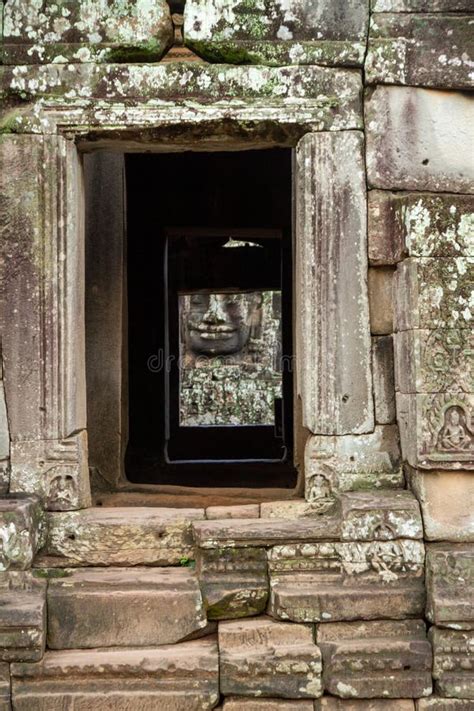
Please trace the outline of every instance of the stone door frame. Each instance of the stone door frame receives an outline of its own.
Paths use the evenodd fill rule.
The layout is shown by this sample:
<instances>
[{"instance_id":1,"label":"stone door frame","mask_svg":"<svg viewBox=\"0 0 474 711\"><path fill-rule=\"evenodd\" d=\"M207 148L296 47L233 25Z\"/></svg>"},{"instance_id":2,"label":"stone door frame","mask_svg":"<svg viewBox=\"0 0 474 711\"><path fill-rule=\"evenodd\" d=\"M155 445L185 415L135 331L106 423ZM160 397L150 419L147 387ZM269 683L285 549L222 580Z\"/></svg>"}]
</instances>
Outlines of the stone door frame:
<instances>
[{"instance_id":1,"label":"stone door frame","mask_svg":"<svg viewBox=\"0 0 474 711\"><path fill-rule=\"evenodd\" d=\"M205 119L198 113L184 125L177 144L159 142L160 126L166 133L174 112L171 105L169 119L161 108L159 120L152 118L154 141L143 140L143 120L124 128L120 117L95 130L92 140L77 111L53 108L44 122L48 131L46 135L26 134L5 136L0 143L5 166L29 199L28 209L7 187L7 206L11 230L23 233L11 252L15 272L7 300L4 352L11 441L11 490L38 493L49 510L75 510L91 505L87 447L84 296L84 192L81 153L104 149L115 152L169 152L196 147L196 133ZM294 175L296 211L295 232L295 323L296 387L295 410L301 409L301 423L310 435L364 434L374 430L367 280L366 190L362 132L358 130L302 131L292 141L279 142L270 136L268 116L254 120L254 132L239 141L229 128L228 143L218 145L211 139L199 145L200 150L215 150L291 146L296 149ZM225 104L212 119L221 129L229 123ZM271 125L277 135L279 124L289 121L283 109L271 118Z\"/></svg>"}]
</instances>

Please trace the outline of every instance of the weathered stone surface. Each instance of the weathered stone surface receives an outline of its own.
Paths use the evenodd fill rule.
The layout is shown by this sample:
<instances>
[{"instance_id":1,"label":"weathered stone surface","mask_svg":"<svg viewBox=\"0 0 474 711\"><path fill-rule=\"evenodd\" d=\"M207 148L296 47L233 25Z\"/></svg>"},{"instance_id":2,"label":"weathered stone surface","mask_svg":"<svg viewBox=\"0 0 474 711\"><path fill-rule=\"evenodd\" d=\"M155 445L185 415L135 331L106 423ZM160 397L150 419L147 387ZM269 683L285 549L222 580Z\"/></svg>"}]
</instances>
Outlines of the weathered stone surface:
<instances>
[{"instance_id":1,"label":"weathered stone surface","mask_svg":"<svg viewBox=\"0 0 474 711\"><path fill-rule=\"evenodd\" d=\"M368 0L351 0L347 2L321 1L317 7L310 7L302 0L293 1L289 6L275 0L253 3L242 3L238 0L188 0L185 7L184 20L185 44L207 60L226 63L279 64L315 64L360 65L363 61L368 20Z\"/></svg>"},{"instance_id":2,"label":"weathered stone surface","mask_svg":"<svg viewBox=\"0 0 474 711\"><path fill-rule=\"evenodd\" d=\"M393 343L392 336L381 336L372 338L372 361L374 393L375 420L377 424L389 424L394 422L396 417L395 398L395 381L394 366Z\"/></svg>"},{"instance_id":3,"label":"weathered stone surface","mask_svg":"<svg viewBox=\"0 0 474 711\"><path fill-rule=\"evenodd\" d=\"M124 328L126 307L125 290L125 182L124 154L94 153L83 157L86 214L85 219L86 260L85 273L86 277L85 300L86 336L87 406L89 467L97 470L100 477L114 486L125 478L123 467L128 430L124 415L128 408L123 372L127 366L124 360L126 333Z\"/></svg>"},{"instance_id":4,"label":"weathered stone surface","mask_svg":"<svg viewBox=\"0 0 474 711\"><path fill-rule=\"evenodd\" d=\"M11 711L11 705L10 682L10 678L9 665L6 663L0 663L0 711ZM308 710L312 711L312 709Z\"/></svg>"},{"instance_id":5,"label":"weathered stone surface","mask_svg":"<svg viewBox=\"0 0 474 711\"><path fill-rule=\"evenodd\" d=\"M474 439L470 430L470 425L474 401L474 395L460 392L456 393L446 393L407 395L397 392L397 416L399 425L403 456L411 466L425 469L470 470L474 468Z\"/></svg>"},{"instance_id":6,"label":"weathered stone surface","mask_svg":"<svg viewBox=\"0 0 474 711\"><path fill-rule=\"evenodd\" d=\"M420 503L423 517L424 535L427 540L436 541L448 540L458 542L474 542L474 518L472 513L474 502L474 477L472 472L432 471L426 471L418 470L407 467L409 484Z\"/></svg>"},{"instance_id":7,"label":"weathered stone surface","mask_svg":"<svg viewBox=\"0 0 474 711\"><path fill-rule=\"evenodd\" d=\"M8 458L10 449L9 430L3 382L0 380L0 460L4 460Z\"/></svg>"},{"instance_id":8,"label":"weathered stone surface","mask_svg":"<svg viewBox=\"0 0 474 711\"><path fill-rule=\"evenodd\" d=\"M297 352L297 392L302 401L302 424L313 433L330 435L370 432L374 425L370 356L370 342L368 300L365 278L367 265L366 193L362 133L349 133L306 135L298 145L296 155L296 338L300 346Z\"/></svg>"},{"instance_id":9,"label":"weathered stone surface","mask_svg":"<svg viewBox=\"0 0 474 711\"><path fill-rule=\"evenodd\" d=\"M401 332L395 335L396 353L396 377L397 389L403 393L472 392L474 388L473 360L472 355L474 348L474 335L470 329L443 329L427 330L415 329Z\"/></svg>"},{"instance_id":10,"label":"weathered stone surface","mask_svg":"<svg viewBox=\"0 0 474 711\"><path fill-rule=\"evenodd\" d=\"M376 426L374 432L368 435L336 437L314 436L308 439L305 450L305 485L306 499L310 502L324 502L330 500L335 492L366 489L398 487L403 486L404 481L401 465L399 446L398 430L396 426Z\"/></svg>"},{"instance_id":11,"label":"weathered stone surface","mask_svg":"<svg viewBox=\"0 0 474 711\"><path fill-rule=\"evenodd\" d=\"M11 668L12 678L13 707L19 711L31 711L33 699L35 711L62 711L67 707L85 711L93 708L108 711L172 711L212 709L219 699L218 674L218 653L215 638L153 648L48 651L41 662L34 664L13 664Z\"/></svg>"},{"instance_id":12,"label":"weathered stone surface","mask_svg":"<svg viewBox=\"0 0 474 711\"><path fill-rule=\"evenodd\" d=\"M323 539L338 539L340 535L340 516L326 515L318 518L297 520L291 519L228 520L214 521L198 521L193 524L193 531L195 540L198 546L205 549L257 547L271 546L282 542L313 541Z\"/></svg>"},{"instance_id":13,"label":"weathered stone surface","mask_svg":"<svg viewBox=\"0 0 474 711\"><path fill-rule=\"evenodd\" d=\"M324 696L315 702L314 711L415 711L415 702L410 699L399 699L395 702L387 699L377 699L373 700L365 699L342 699L330 696Z\"/></svg>"},{"instance_id":14,"label":"weathered stone surface","mask_svg":"<svg viewBox=\"0 0 474 711\"><path fill-rule=\"evenodd\" d=\"M207 550L203 549L198 551L196 572L198 576L208 619L229 619L257 615L265 610L269 592L266 551L262 548L219 548Z\"/></svg>"},{"instance_id":15,"label":"weathered stone surface","mask_svg":"<svg viewBox=\"0 0 474 711\"><path fill-rule=\"evenodd\" d=\"M48 589L48 647L52 649L87 648L117 646L151 646L177 643L206 626L206 619L198 583L194 574L185 569L108 568L104 570L99 568L71 571L66 577L50 579Z\"/></svg>"},{"instance_id":16,"label":"weathered stone surface","mask_svg":"<svg viewBox=\"0 0 474 711\"><path fill-rule=\"evenodd\" d=\"M51 513L47 515L48 533L45 545L35 564L40 567L76 567L110 565L126 566L135 565L178 565L183 558L191 560L194 556L191 533L191 521L204 518L204 511L200 509L116 508L109 509L93 508L77 512Z\"/></svg>"},{"instance_id":17,"label":"weathered stone surface","mask_svg":"<svg viewBox=\"0 0 474 711\"><path fill-rule=\"evenodd\" d=\"M220 520L230 518L232 519L259 518L260 513L259 508L259 504L245 504L243 505L215 506L210 506L206 508L206 518L209 520Z\"/></svg>"},{"instance_id":18,"label":"weathered stone surface","mask_svg":"<svg viewBox=\"0 0 474 711\"><path fill-rule=\"evenodd\" d=\"M415 88L378 86L366 101L367 153L368 179L370 186L387 189L422 190L474 193L474 165L470 158L469 148L472 144L471 130L474 114L474 101L462 93L437 91Z\"/></svg>"},{"instance_id":19,"label":"weathered stone surface","mask_svg":"<svg viewBox=\"0 0 474 711\"><path fill-rule=\"evenodd\" d=\"M431 671L432 654L430 645L426 638L425 626L422 620L380 621L353 623L340 623L320 624L317 633L317 639L322 651L324 668L323 681L325 691L341 698L400 698L429 696L432 690Z\"/></svg>"},{"instance_id":20,"label":"weathered stone surface","mask_svg":"<svg viewBox=\"0 0 474 711\"><path fill-rule=\"evenodd\" d=\"M474 275L473 258L458 257L441 259L429 258L408 258L397 269L394 293L395 297L395 313L397 330L402 331L407 329L472 328L472 284Z\"/></svg>"},{"instance_id":21,"label":"weathered stone surface","mask_svg":"<svg viewBox=\"0 0 474 711\"><path fill-rule=\"evenodd\" d=\"M468 544L436 543L427 546L426 570L427 592L427 601L426 616L433 624L443 627L450 627L455 629L470 628L474 629L474 546Z\"/></svg>"},{"instance_id":22,"label":"weathered stone surface","mask_svg":"<svg viewBox=\"0 0 474 711\"><path fill-rule=\"evenodd\" d=\"M433 647L433 677L435 681L435 688L438 693L444 696L466 699L474 699L474 674L473 670L474 642L474 631L459 631L449 630L432 627L428 633Z\"/></svg>"},{"instance_id":23,"label":"weathered stone surface","mask_svg":"<svg viewBox=\"0 0 474 711\"><path fill-rule=\"evenodd\" d=\"M464 15L374 13L371 18L367 59L365 65L366 79L369 84L392 84L413 85L454 89L473 88L472 61L468 51L472 43L469 38L472 34L472 16Z\"/></svg>"},{"instance_id":24,"label":"weathered stone surface","mask_svg":"<svg viewBox=\"0 0 474 711\"><path fill-rule=\"evenodd\" d=\"M306 544L275 546L269 553L270 593L270 613L276 617L301 622L311 622L335 620L374 619L390 617L394 619L423 614L425 596L423 582L424 547L420 541L399 540L385 541Z\"/></svg>"},{"instance_id":25,"label":"weathered stone surface","mask_svg":"<svg viewBox=\"0 0 474 711\"><path fill-rule=\"evenodd\" d=\"M9 0L5 7L3 30L3 63L8 64L96 62L145 62L158 61L173 41L173 30L169 8L165 1L104 3L99 0L90 0L86 3L69 0L65 3L52 3L43 1L32 3L28 0Z\"/></svg>"},{"instance_id":26,"label":"weathered stone surface","mask_svg":"<svg viewBox=\"0 0 474 711\"><path fill-rule=\"evenodd\" d=\"M470 711L472 708L472 702L469 700L465 700L450 698L444 698L437 696L433 696L429 698L416 700L416 711Z\"/></svg>"},{"instance_id":27,"label":"weathered stone surface","mask_svg":"<svg viewBox=\"0 0 474 711\"><path fill-rule=\"evenodd\" d=\"M314 518L319 516L328 512L335 513L338 507L337 499L329 497L328 499L317 500L313 503L303 500L289 500L269 502L265 502L260 505L261 512L260 514L261 518L289 519Z\"/></svg>"},{"instance_id":28,"label":"weathered stone surface","mask_svg":"<svg viewBox=\"0 0 474 711\"><path fill-rule=\"evenodd\" d=\"M368 275L368 286L370 313L370 323L371 333L377 335L384 335L393 333L393 294L394 270L389 267L378 267L376 268L369 268Z\"/></svg>"},{"instance_id":29,"label":"weathered stone surface","mask_svg":"<svg viewBox=\"0 0 474 711\"><path fill-rule=\"evenodd\" d=\"M89 478L87 459L83 312L83 280L76 277L83 272L82 198L81 165L74 143L59 136L38 137L7 135L0 137L0 161L2 165L0 184L0 211L7 216L0 225L0 243L9 267L4 276L4 305L1 324L6 393L11 437L11 490L35 493L44 499L48 508L73 509L90 504Z\"/></svg>"},{"instance_id":30,"label":"weathered stone surface","mask_svg":"<svg viewBox=\"0 0 474 711\"><path fill-rule=\"evenodd\" d=\"M399 538L406 538L419 539L423 538L423 527L418 502L411 492L403 490L380 490L382 491L359 492L346 493L341 495L341 514L342 524L341 539L351 541L364 541L391 540Z\"/></svg>"},{"instance_id":31,"label":"weathered stone surface","mask_svg":"<svg viewBox=\"0 0 474 711\"><path fill-rule=\"evenodd\" d=\"M223 711L314 711L313 700L299 700L277 699L267 698L263 699L239 697L229 697L224 700Z\"/></svg>"},{"instance_id":32,"label":"weathered stone surface","mask_svg":"<svg viewBox=\"0 0 474 711\"><path fill-rule=\"evenodd\" d=\"M237 620L219 623L220 681L220 687L223 694L239 694L249 696L277 696L285 698L315 698L321 695L321 654L313 639L313 632L310 626L276 622L267 616L250 620Z\"/></svg>"},{"instance_id":33,"label":"weathered stone surface","mask_svg":"<svg viewBox=\"0 0 474 711\"><path fill-rule=\"evenodd\" d=\"M16 661L37 661L43 656L46 637L46 587L43 581L29 580L18 582L4 577L0 582L0 660L9 662Z\"/></svg>"},{"instance_id":34,"label":"weathered stone surface","mask_svg":"<svg viewBox=\"0 0 474 711\"><path fill-rule=\"evenodd\" d=\"M33 559L43 541L44 533L44 518L38 497L21 494L6 494L0 500L0 571L11 569L25 570L31 566Z\"/></svg>"},{"instance_id":35,"label":"weathered stone surface","mask_svg":"<svg viewBox=\"0 0 474 711\"><path fill-rule=\"evenodd\" d=\"M472 3L468 0L372 0L371 7L374 12L467 12L472 11Z\"/></svg>"},{"instance_id":36,"label":"weathered stone surface","mask_svg":"<svg viewBox=\"0 0 474 711\"><path fill-rule=\"evenodd\" d=\"M372 190L369 194L369 262L375 265L394 264L402 260L404 256L431 257L445 257L474 256L474 197L469 195L391 192Z\"/></svg>"}]
</instances>

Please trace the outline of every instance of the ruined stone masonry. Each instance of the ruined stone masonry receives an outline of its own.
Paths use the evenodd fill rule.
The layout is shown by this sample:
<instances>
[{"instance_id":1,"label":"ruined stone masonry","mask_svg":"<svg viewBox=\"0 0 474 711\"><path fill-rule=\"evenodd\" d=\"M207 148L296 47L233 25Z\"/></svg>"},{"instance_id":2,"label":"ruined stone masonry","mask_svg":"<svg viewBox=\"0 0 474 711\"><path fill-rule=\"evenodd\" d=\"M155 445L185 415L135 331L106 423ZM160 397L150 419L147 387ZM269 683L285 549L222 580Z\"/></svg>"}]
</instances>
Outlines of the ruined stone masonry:
<instances>
[{"instance_id":1,"label":"ruined stone masonry","mask_svg":"<svg viewBox=\"0 0 474 711\"><path fill-rule=\"evenodd\" d=\"M192 0L168 3L163 0L4 0L1 5L0 230L2 288L0 377L0 711L198 711L469 711L474 705L474 465L472 288L474 251L474 10L471 0ZM111 329L85 332L85 219L96 210L104 259L93 274L123 271L123 241L110 245L111 234L123 233L123 155L129 153L192 151L198 143L201 151L292 148L294 207L294 331L297 488L225 493L210 488L179 493L126 481L123 468L123 294L110 293L102 305ZM107 348L115 369L103 388L86 386L86 339ZM90 431L103 412L103 430Z\"/></svg>"}]
</instances>

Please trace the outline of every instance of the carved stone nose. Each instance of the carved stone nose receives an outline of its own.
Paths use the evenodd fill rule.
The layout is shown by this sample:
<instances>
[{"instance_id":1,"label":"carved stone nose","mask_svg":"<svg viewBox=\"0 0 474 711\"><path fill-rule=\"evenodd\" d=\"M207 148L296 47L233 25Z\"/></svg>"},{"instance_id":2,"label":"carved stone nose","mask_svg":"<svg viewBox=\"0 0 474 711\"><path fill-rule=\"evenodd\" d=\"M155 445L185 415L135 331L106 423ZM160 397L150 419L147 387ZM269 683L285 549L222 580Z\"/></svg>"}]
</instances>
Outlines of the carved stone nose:
<instances>
[{"instance_id":1,"label":"carved stone nose","mask_svg":"<svg viewBox=\"0 0 474 711\"><path fill-rule=\"evenodd\" d=\"M222 307L220 302L216 296L212 295L210 297L209 307L202 320L208 323L225 323L227 319L224 309Z\"/></svg>"}]
</instances>

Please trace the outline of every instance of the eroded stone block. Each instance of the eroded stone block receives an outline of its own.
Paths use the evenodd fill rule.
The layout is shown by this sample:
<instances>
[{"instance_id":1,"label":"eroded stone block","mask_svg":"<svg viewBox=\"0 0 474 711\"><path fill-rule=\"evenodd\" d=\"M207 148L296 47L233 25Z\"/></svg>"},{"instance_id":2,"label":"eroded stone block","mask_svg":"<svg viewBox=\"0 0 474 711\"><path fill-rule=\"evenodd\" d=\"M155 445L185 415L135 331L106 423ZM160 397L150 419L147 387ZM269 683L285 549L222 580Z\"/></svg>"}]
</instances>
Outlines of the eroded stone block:
<instances>
[{"instance_id":1,"label":"eroded stone block","mask_svg":"<svg viewBox=\"0 0 474 711\"><path fill-rule=\"evenodd\" d=\"M320 624L317 633L317 639L322 651L324 668L323 681L325 691L341 698L404 698L409 697L418 698L430 695L432 690L431 670L432 656L430 645L426 638L425 624L420 620L406 620L404 621L378 621L354 623L340 623Z\"/></svg>"},{"instance_id":2,"label":"eroded stone block","mask_svg":"<svg viewBox=\"0 0 474 711\"><path fill-rule=\"evenodd\" d=\"M410 699L398 699L395 703L391 700L385 699L345 699L329 696L324 696L315 702L314 711L415 711L415 702Z\"/></svg>"},{"instance_id":3,"label":"eroded stone block","mask_svg":"<svg viewBox=\"0 0 474 711\"><path fill-rule=\"evenodd\" d=\"M75 512L56 512L47 514L48 533L45 545L36 561L37 567L78 567L102 565L117 565L121 566L140 565L178 565L183 558L194 559L194 551L191 533L191 521L204 518L204 509L173 509L136 507L116 508L93 508Z\"/></svg>"},{"instance_id":4,"label":"eroded stone block","mask_svg":"<svg viewBox=\"0 0 474 711\"><path fill-rule=\"evenodd\" d=\"M376 426L374 432L366 435L331 436L313 436L308 439L305 449L305 497L311 503L319 502L324 505L339 492L354 490L399 487L403 486L404 480L401 468L398 429L394 424L384 426Z\"/></svg>"},{"instance_id":5,"label":"eroded stone block","mask_svg":"<svg viewBox=\"0 0 474 711\"><path fill-rule=\"evenodd\" d=\"M200 549L197 556L197 572L208 619L230 619L257 615L265 610L269 592L269 585L267 571L267 558L265 548L217 548L215 549Z\"/></svg>"},{"instance_id":6,"label":"eroded stone block","mask_svg":"<svg viewBox=\"0 0 474 711\"><path fill-rule=\"evenodd\" d=\"M369 192L369 211L368 215L369 235L369 262L375 265L394 264L402 260L405 255L417 257L447 257L472 256L474 252L474 197L468 195L392 192L373 190Z\"/></svg>"},{"instance_id":7,"label":"eroded stone block","mask_svg":"<svg viewBox=\"0 0 474 711\"><path fill-rule=\"evenodd\" d=\"M259 504L243 504L245 505L211 506L206 508L206 518L209 520L220 520L230 518L244 519L247 518L259 518L260 513L259 510Z\"/></svg>"},{"instance_id":8,"label":"eroded stone block","mask_svg":"<svg viewBox=\"0 0 474 711\"><path fill-rule=\"evenodd\" d=\"M301 544L276 546L269 551L270 597L269 611L273 616L298 622L313 622L334 620L377 619L391 617L395 619L423 614L425 599L423 580L424 548L422 542L407 540L379 541L370 542Z\"/></svg>"},{"instance_id":9,"label":"eroded stone block","mask_svg":"<svg viewBox=\"0 0 474 711\"><path fill-rule=\"evenodd\" d=\"M445 698L437 696L433 696L429 698L416 700L416 711L471 711L472 707L472 702L469 700L465 700L450 698Z\"/></svg>"},{"instance_id":10,"label":"eroded stone block","mask_svg":"<svg viewBox=\"0 0 474 711\"><path fill-rule=\"evenodd\" d=\"M371 186L385 189L422 190L469 193L474 192L474 167L468 147L472 145L471 129L474 113L474 102L462 93L436 91L418 88L378 86L366 102L367 152L368 181Z\"/></svg>"},{"instance_id":11,"label":"eroded stone block","mask_svg":"<svg viewBox=\"0 0 474 711\"><path fill-rule=\"evenodd\" d=\"M455 629L470 628L474 629L474 546L469 544L435 543L427 546L426 569L427 601L426 616L433 624L443 627L451 627Z\"/></svg>"},{"instance_id":12,"label":"eroded stone block","mask_svg":"<svg viewBox=\"0 0 474 711\"><path fill-rule=\"evenodd\" d=\"M184 708L197 709L212 709L217 703L219 696L218 665L218 653L215 637L177 644L150 648L48 651L41 662L34 664L13 664L11 668L12 680L12 694L14 706L19 711L30 711L33 698L35 703L35 711L61 711L68 706L79 709L106 708L115 711L179 711Z\"/></svg>"},{"instance_id":13,"label":"eroded stone block","mask_svg":"<svg viewBox=\"0 0 474 711\"><path fill-rule=\"evenodd\" d=\"M97 569L92 568L70 571L65 577L51 578L48 587L48 647L52 649L87 648L117 646L144 646L174 644L197 632L206 626L206 617L196 576L186 569L117 568Z\"/></svg>"},{"instance_id":14,"label":"eroded stone block","mask_svg":"<svg viewBox=\"0 0 474 711\"><path fill-rule=\"evenodd\" d=\"M243 4L238 0L188 0L185 7L184 20L184 33L186 45L209 61L228 63L279 64L321 64L354 65L361 64L363 60L368 19L368 0L352 0L348 2L333 2L326 0L310 8L301 0L295 0L289 7L275 0L264 3Z\"/></svg>"},{"instance_id":15,"label":"eroded stone block","mask_svg":"<svg viewBox=\"0 0 474 711\"><path fill-rule=\"evenodd\" d=\"M394 422L396 417L395 398L395 379L394 366L393 343L392 336L372 337L372 361L374 392L375 420L377 424L390 424Z\"/></svg>"},{"instance_id":16,"label":"eroded stone block","mask_svg":"<svg viewBox=\"0 0 474 711\"><path fill-rule=\"evenodd\" d=\"M402 14L374 13L371 18L368 51L365 67L368 84L397 84L436 87L451 89L466 89L473 87L472 68L472 60L469 54L470 41L468 38L472 30L470 15L412 14Z\"/></svg>"},{"instance_id":17,"label":"eroded stone block","mask_svg":"<svg viewBox=\"0 0 474 711\"><path fill-rule=\"evenodd\" d=\"M99 0L90 0L86 3L73 0L58 4L42 1L33 4L28 0L9 0L5 7L3 32L4 38L2 63L7 64L98 62L149 62L158 61L173 41L173 29L168 4L163 0L151 3L132 2L105 4Z\"/></svg>"},{"instance_id":18,"label":"eroded stone block","mask_svg":"<svg viewBox=\"0 0 474 711\"><path fill-rule=\"evenodd\" d=\"M448 470L470 470L474 468L474 439L468 425L471 421L474 401L474 394L460 392L454 393L447 392L432 394L408 394L396 393L397 413L403 456L411 466L425 469Z\"/></svg>"},{"instance_id":19,"label":"eroded stone block","mask_svg":"<svg viewBox=\"0 0 474 711\"><path fill-rule=\"evenodd\" d=\"M44 581L33 579L29 576L18 580L10 578L10 574L4 574L0 581L0 660L9 662L18 661L36 661L42 658L44 653L46 636L46 586Z\"/></svg>"},{"instance_id":20,"label":"eroded stone block","mask_svg":"<svg viewBox=\"0 0 474 711\"><path fill-rule=\"evenodd\" d=\"M367 288L366 284L367 258L366 191L362 133L309 133L298 143L296 155L296 263L295 267L296 301L296 336L298 343L297 391L302 403L302 424L314 434L335 435L371 432L374 423L370 355L370 335Z\"/></svg>"},{"instance_id":21,"label":"eroded stone block","mask_svg":"<svg viewBox=\"0 0 474 711\"><path fill-rule=\"evenodd\" d=\"M6 494L0 500L0 571L11 569L25 570L31 566L33 559L43 541L44 533L44 516L38 498L34 496L29 496L22 494Z\"/></svg>"},{"instance_id":22,"label":"eroded stone block","mask_svg":"<svg viewBox=\"0 0 474 711\"><path fill-rule=\"evenodd\" d=\"M314 711L313 700L299 700L277 699L267 698L263 699L239 697L229 697L224 700L223 711Z\"/></svg>"},{"instance_id":23,"label":"eroded stone block","mask_svg":"<svg viewBox=\"0 0 474 711\"><path fill-rule=\"evenodd\" d=\"M299 625L277 622L266 616L250 620L237 620L219 623L220 681L221 692L226 695L231 694L251 696L277 696L285 698L315 698L321 695L321 654L313 639L313 632L311 626Z\"/></svg>"},{"instance_id":24,"label":"eroded stone block","mask_svg":"<svg viewBox=\"0 0 474 711\"><path fill-rule=\"evenodd\" d=\"M355 492L341 494L341 514L342 524L341 539L347 541L365 541L390 540L401 538L423 539L423 528L419 504L415 497L411 492L403 490L383 490L379 491Z\"/></svg>"},{"instance_id":25,"label":"eroded stone block","mask_svg":"<svg viewBox=\"0 0 474 711\"><path fill-rule=\"evenodd\" d=\"M261 518L282 519L314 518L329 512L337 514L338 504L337 498L328 496L315 501L312 503L305 500L288 500L269 502L264 502L260 505L261 513L260 511Z\"/></svg>"},{"instance_id":26,"label":"eroded stone block","mask_svg":"<svg viewBox=\"0 0 474 711\"><path fill-rule=\"evenodd\" d=\"M394 291L396 328L399 331L410 329L471 329L472 309L472 285L474 274L474 258L459 257L442 259L428 258L409 258L398 266Z\"/></svg>"},{"instance_id":27,"label":"eroded stone block","mask_svg":"<svg viewBox=\"0 0 474 711\"><path fill-rule=\"evenodd\" d=\"M3 382L0 380L0 460L4 460L9 457L10 449L9 427L8 422Z\"/></svg>"},{"instance_id":28,"label":"eroded stone block","mask_svg":"<svg viewBox=\"0 0 474 711\"><path fill-rule=\"evenodd\" d=\"M0 663L0 711L11 711L11 707L10 680L10 676L9 665L6 663ZM312 709L308 710L312 711Z\"/></svg>"},{"instance_id":29,"label":"eroded stone block","mask_svg":"<svg viewBox=\"0 0 474 711\"><path fill-rule=\"evenodd\" d=\"M432 627L428 633L433 647L433 677L435 681L435 688L438 693L444 696L465 699L474 699L474 631L459 631L449 630Z\"/></svg>"},{"instance_id":30,"label":"eroded stone block","mask_svg":"<svg viewBox=\"0 0 474 711\"><path fill-rule=\"evenodd\" d=\"M370 308L370 323L371 333L377 335L384 335L392 333L394 329L393 318L393 298L394 270L389 267L378 267L376 268L369 268L368 275L369 302Z\"/></svg>"},{"instance_id":31,"label":"eroded stone block","mask_svg":"<svg viewBox=\"0 0 474 711\"><path fill-rule=\"evenodd\" d=\"M474 501L474 476L471 472L439 471L427 471L417 470L407 467L407 474L410 486L420 503L423 517L424 535L427 540L435 541L474 542L474 518L472 513Z\"/></svg>"}]
</instances>

